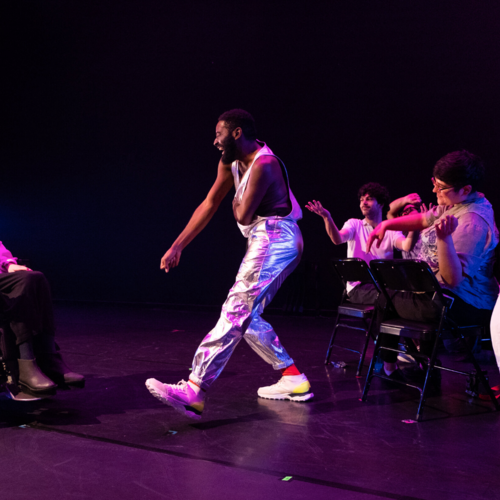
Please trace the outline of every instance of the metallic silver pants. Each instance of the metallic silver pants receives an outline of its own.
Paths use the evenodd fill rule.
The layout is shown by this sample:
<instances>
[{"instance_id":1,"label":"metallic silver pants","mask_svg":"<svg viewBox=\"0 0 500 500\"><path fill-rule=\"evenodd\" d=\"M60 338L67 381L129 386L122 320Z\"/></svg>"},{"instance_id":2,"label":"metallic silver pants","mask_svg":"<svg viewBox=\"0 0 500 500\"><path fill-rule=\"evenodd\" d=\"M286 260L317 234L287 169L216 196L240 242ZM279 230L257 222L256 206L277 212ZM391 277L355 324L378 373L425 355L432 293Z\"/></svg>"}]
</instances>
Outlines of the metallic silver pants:
<instances>
[{"instance_id":1,"label":"metallic silver pants","mask_svg":"<svg viewBox=\"0 0 500 500\"><path fill-rule=\"evenodd\" d=\"M294 220L268 219L256 225L252 230L248 238L247 251L239 269L234 286L232 287L222 308L221 316L215 327L203 340L195 354L190 379L204 389L208 389L219 375L239 342L243 337L254 351L277 370L292 365L293 361L281 344L271 325L260 317L266 305L270 302L285 279L296 267L301 258L303 242L300 230Z\"/></svg>"}]
</instances>

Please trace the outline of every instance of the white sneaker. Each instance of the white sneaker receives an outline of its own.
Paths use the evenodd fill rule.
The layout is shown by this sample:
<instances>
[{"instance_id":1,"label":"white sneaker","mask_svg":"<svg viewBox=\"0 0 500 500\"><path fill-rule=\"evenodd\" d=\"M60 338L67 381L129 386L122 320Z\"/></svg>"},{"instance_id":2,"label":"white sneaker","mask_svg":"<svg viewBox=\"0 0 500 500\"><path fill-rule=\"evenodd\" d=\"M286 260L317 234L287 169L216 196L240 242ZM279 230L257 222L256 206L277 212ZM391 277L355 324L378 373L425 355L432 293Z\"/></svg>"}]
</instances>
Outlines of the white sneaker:
<instances>
[{"instance_id":1,"label":"white sneaker","mask_svg":"<svg viewBox=\"0 0 500 500\"><path fill-rule=\"evenodd\" d=\"M415 364L417 364L417 362L414 357L408 354L406 354L400 353L397 358L397 361L404 363Z\"/></svg>"},{"instance_id":2,"label":"white sneaker","mask_svg":"<svg viewBox=\"0 0 500 500\"><path fill-rule=\"evenodd\" d=\"M311 387L307 377L303 374L299 375L289 376L283 376L276 384L258 389L258 396L264 398L269 399L282 400L287 399L292 401L301 402L306 401L314 397L314 395L311 391Z\"/></svg>"},{"instance_id":3,"label":"white sneaker","mask_svg":"<svg viewBox=\"0 0 500 500\"><path fill-rule=\"evenodd\" d=\"M188 417L195 419L200 419L204 406L204 392L200 390L199 392L193 389L191 385L182 379L178 384L164 384L153 378L146 380L146 386L152 395L158 399L163 403L171 406L180 413Z\"/></svg>"}]
</instances>

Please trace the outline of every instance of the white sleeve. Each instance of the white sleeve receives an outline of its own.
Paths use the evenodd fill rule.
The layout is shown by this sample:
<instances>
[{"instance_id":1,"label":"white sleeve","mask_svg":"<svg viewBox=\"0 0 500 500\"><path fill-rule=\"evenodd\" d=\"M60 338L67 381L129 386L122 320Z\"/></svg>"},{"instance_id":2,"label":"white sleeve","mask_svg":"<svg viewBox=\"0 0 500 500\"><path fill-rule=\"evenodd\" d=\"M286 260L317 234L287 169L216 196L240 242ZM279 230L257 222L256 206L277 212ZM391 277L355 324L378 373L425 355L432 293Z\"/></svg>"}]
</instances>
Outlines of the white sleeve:
<instances>
[{"instance_id":1,"label":"white sleeve","mask_svg":"<svg viewBox=\"0 0 500 500\"><path fill-rule=\"evenodd\" d=\"M346 235L341 234L342 242L343 243L354 239L357 229L357 219L348 219L350 220L346 221L340 231L347 231Z\"/></svg>"}]
</instances>

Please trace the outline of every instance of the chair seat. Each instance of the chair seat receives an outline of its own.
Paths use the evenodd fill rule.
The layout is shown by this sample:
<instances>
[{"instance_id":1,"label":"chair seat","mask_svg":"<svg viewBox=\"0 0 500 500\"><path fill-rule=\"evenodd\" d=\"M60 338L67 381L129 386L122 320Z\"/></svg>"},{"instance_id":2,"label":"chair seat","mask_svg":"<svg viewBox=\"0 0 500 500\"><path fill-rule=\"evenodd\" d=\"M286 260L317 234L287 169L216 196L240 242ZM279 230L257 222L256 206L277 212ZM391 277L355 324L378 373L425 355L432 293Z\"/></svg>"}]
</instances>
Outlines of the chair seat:
<instances>
[{"instance_id":1,"label":"chair seat","mask_svg":"<svg viewBox=\"0 0 500 500\"><path fill-rule=\"evenodd\" d=\"M438 324L401 319L387 320L381 323L380 328L381 333L406 337L423 340L432 340L434 339L438 329Z\"/></svg>"},{"instance_id":2,"label":"chair seat","mask_svg":"<svg viewBox=\"0 0 500 500\"><path fill-rule=\"evenodd\" d=\"M353 317L364 318L372 314L374 309L374 305L358 304L354 304L346 303L338 306L338 313L343 315L347 315Z\"/></svg>"}]
</instances>

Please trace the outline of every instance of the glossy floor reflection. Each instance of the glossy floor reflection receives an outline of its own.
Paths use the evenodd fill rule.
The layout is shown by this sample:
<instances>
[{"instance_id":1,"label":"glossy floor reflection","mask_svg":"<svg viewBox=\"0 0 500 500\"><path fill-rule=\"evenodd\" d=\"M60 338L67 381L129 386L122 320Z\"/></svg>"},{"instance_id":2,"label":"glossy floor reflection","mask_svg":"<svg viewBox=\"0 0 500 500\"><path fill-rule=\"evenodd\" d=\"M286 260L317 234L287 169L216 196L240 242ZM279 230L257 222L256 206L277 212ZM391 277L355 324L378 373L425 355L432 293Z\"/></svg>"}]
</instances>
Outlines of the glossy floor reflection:
<instances>
[{"instance_id":1,"label":"glossy floor reflection","mask_svg":"<svg viewBox=\"0 0 500 500\"><path fill-rule=\"evenodd\" d=\"M233 498L452 499L498 499L498 453L500 441L500 412L494 412L491 405L465 395L465 378L444 372L441 395L429 397L422 424L407 424L402 421L414 418L419 393L386 385L375 379L366 404L359 401L365 379L355 379L356 354L334 352L333 359L347 361L347 369L323 365L333 318L267 316L299 368L309 376L316 398L305 404L258 399L257 387L273 383L280 377L242 342L209 394L202 421L189 421L152 397L143 384L150 376L172 384L188 377L192 356L201 339L217 320L218 312L175 311L134 306L57 305L58 340L69 364L88 378L85 390L61 391L55 397L32 403L0 401L0 498L184 498ZM494 386L500 381L491 350L478 355ZM344 331L344 341L354 346L361 341L358 334Z\"/></svg>"}]
</instances>

